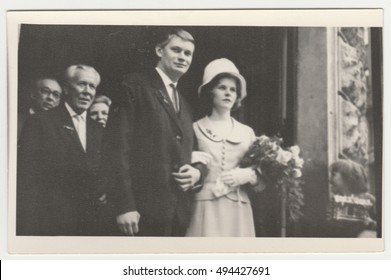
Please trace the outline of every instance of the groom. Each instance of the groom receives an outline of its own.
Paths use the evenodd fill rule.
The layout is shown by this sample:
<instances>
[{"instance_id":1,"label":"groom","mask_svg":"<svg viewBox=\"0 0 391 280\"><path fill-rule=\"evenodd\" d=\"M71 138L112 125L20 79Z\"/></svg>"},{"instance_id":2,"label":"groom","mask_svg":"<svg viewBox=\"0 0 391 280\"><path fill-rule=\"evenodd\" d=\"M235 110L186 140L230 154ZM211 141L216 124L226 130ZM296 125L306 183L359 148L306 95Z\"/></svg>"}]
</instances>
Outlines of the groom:
<instances>
[{"instance_id":1,"label":"groom","mask_svg":"<svg viewBox=\"0 0 391 280\"><path fill-rule=\"evenodd\" d=\"M192 35L185 30L179 29L166 34L163 40L156 45L155 50L158 60L156 68L146 73L137 73L126 75L123 82L122 101L117 113L109 118L108 130L109 164L115 190L113 200L118 212L117 223L122 233L126 235L153 236L183 236L188 225L190 214L190 202L204 171L202 165L194 166L190 165L193 146L192 116L188 105L177 89L178 80L188 71L191 64L195 47Z\"/></svg>"}]
</instances>

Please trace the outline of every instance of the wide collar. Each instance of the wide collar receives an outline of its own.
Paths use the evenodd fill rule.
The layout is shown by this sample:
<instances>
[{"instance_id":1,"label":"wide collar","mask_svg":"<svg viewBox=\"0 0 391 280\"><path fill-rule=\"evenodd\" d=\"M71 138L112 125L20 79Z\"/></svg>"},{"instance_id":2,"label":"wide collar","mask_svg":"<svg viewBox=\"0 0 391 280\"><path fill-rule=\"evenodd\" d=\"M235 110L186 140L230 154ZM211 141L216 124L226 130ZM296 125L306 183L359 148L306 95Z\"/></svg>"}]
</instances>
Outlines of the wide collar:
<instances>
[{"instance_id":1,"label":"wide collar","mask_svg":"<svg viewBox=\"0 0 391 280\"><path fill-rule=\"evenodd\" d=\"M212 123L211 122L208 117L204 117L196 122L197 125L199 129L206 137L212 141L217 142L227 141L236 144L241 143L243 140L244 126L233 118L231 117L233 124L232 130L226 138L221 137L215 130Z\"/></svg>"}]
</instances>

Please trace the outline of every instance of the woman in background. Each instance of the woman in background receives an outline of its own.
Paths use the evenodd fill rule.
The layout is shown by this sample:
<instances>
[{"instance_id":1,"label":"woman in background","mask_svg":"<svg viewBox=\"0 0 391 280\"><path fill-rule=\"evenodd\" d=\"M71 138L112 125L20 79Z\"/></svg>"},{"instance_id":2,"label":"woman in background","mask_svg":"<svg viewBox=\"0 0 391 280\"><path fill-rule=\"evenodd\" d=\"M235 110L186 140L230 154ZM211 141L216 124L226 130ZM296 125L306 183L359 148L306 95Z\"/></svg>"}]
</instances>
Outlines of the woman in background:
<instances>
[{"instance_id":1,"label":"woman in background","mask_svg":"<svg viewBox=\"0 0 391 280\"><path fill-rule=\"evenodd\" d=\"M330 183L332 194L331 216L330 223L331 235L337 237L376 237L376 232L373 230L376 225L376 200L374 196L369 193L368 179L367 172L361 164L348 160L339 160L331 164L330 169Z\"/></svg>"},{"instance_id":2,"label":"woman in background","mask_svg":"<svg viewBox=\"0 0 391 280\"><path fill-rule=\"evenodd\" d=\"M89 107L89 112L90 118L96 121L102 125L104 127L105 127L107 122L110 108L112 102L111 99L106 96L102 95L98 95L100 96L96 96L90 108Z\"/></svg>"}]
</instances>

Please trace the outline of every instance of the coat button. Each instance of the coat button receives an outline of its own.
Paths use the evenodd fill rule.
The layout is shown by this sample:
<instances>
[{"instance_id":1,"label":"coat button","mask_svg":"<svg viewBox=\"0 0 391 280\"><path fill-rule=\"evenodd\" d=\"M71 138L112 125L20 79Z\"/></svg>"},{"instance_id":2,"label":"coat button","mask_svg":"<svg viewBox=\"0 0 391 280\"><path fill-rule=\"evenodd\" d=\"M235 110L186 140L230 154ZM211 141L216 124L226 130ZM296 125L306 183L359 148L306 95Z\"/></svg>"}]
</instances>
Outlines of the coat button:
<instances>
[{"instance_id":1,"label":"coat button","mask_svg":"<svg viewBox=\"0 0 391 280\"><path fill-rule=\"evenodd\" d=\"M177 134L176 139L177 141L181 141L182 139L182 137L178 135Z\"/></svg>"}]
</instances>

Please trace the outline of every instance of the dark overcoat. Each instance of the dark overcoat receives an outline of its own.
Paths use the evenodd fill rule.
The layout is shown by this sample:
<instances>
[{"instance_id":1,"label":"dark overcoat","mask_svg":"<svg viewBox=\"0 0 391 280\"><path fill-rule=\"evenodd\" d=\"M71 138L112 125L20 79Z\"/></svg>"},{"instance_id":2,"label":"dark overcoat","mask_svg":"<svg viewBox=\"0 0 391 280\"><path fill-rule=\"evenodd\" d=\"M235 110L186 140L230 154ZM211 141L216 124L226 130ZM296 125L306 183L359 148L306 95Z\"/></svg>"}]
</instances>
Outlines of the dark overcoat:
<instances>
[{"instance_id":1,"label":"dark overcoat","mask_svg":"<svg viewBox=\"0 0 391 280\"><path fill-rule=\"evenodd\" d=\"M194 138L192 127L192 115L189 107L184 98L180 96L180 114L175 113L174 109L162 80L155 69L149 73L130 74L124 77L120 108L114 109L108 125L111 162L111 174L115 180L115 201L119 214L131 211L138 211L141 216L139 225L140 229L139 235L150 236L168 236L173 234L173 227L186 228L189 222L192 193L183 191L175 184L171 173L177 171L183 164L190 164Z\"/></svg>"},{"instance_id":2,"label":"dark overcoat","mask_svg":"<svg viewBox=\"0 0 391 280\"><path fill-rule=\"evenodd\" d=\"M17 235L87 235L94 234L95 226L94 219L98 217L95 212L96 202L103 191L99 182L100 174L99 170L101 155L101 148L102 128L96 123L87 117L87 148L86 153L82 146L72 120L65 106L61 105L51 110L38 113L31 117L25 125L20 138L18 148L17 217Z\"/></svg>"}]
</instances>

